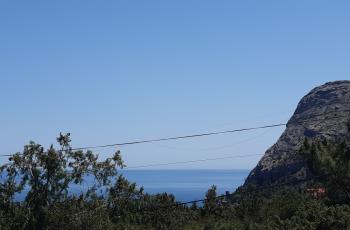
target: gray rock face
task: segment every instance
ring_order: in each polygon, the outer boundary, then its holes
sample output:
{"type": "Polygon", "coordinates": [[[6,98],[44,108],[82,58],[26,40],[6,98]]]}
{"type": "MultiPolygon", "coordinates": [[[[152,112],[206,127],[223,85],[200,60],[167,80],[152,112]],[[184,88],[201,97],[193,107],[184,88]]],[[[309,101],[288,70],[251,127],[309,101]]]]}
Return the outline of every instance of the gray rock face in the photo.
{"type": "Polygon", "coordinates": [[[314,89],[300,101],[294,114],[287,124],[287,128],[277,142],[267,151],[258,164],[252,171],[246,180],[245,184],[253,183],[258,185],[262,185],[275,182],[284,178],[305,179],[310,175],[309,171],[303,159],[299,156],[298,152],[306,136],[307,137],[317,137],[322,136],[329,139],[334,139],[345,135],[347,131],[347,123],[350,118],[350,81],[338,81],[328,83],[314,89]]]}

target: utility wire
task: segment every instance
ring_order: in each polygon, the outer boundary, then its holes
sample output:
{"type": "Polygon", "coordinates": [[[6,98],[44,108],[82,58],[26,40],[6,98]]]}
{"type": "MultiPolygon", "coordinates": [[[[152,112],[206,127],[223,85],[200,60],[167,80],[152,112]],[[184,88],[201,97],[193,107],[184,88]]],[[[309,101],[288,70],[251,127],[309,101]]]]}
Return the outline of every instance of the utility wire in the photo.
{"type": "MultiPolygon", "coordinates": [[[[321,114],[315,115],[311,118],[307,118],[299,122],[297,122],[291,121],[287,123],[283,123],[267,125],[263,126],[246,128],[230,130],[221,131],[195,134],[180,136],[164,138],[144,140],[125,142],[112,144],[92,146],[84,147],[72,148],[69,150],[75,151],[79,150],[105,148],[119,146],[123,146],[139,144],[166,141],[185,139],[216,135],[223,134],[239,132],[257,130],[277,127],[284,126],[291,124],[299,124],[303,125],[305,122],[316,121],[322,121],[325,119],[312,119],[312,118],[322,116],[324,116],[328,114],[332,114],[342,112],[350,112],[350,110],[342,110],[340,111],[336,111],[326,112],[321,114]]],[[[338,115],[331,118],[335,118],[350,117],[349,115],[338,115]]],[[[12,154],[2,154],[0,157],[5,157],[12,156],[12,154]]]]}
{"type": "MultiPolygon", "coordinates": [[[[287,125],[285,123],[281,123],[279,124],[275,124],[263,126],[246,128],[230,130],[222,131],[212,132],[197,134],[181,136],[164,138],[145,140],[136,141],[119,143],[105,145],[93,146],[86,147],[72,148],[68,150],[75,151],[89,149],[106,148],[120,146],[132,145],[139,144],[166,141],[184,139],[200,137],[216,135],[223,134],[239,132],[257,130],[261,129],[265,129],[283,126],[287,125]]],[[[2,154],[0,157],[8,157],[13,156],[12,154],[2,154]]]]}
{"type": "Polygon", "coordinates": [[[134,169],[151,167],[158,166],[164,166],[182,164],[195,163],[200,162],[213,161],[226,159],[245,158],[255,156],[261,156],[265,154],[249,154],[247,155],[236,155],[220,157],[212,158],[201,159],[185,161],[171,162],[164,163],[150,164],[135,166],[131,166],[129,167],[127,166],[123,168],[127,169],[134,169]]]}
{"type": "Polygon", "coordinates": [[[105,145],[93,146],[76,148],[70,149],[73,150],[77,150],[92,149],[109,147],[120,146],[131,145],[147,143],[157,142],[175,140],[192,138],[208,136],[223,134],[238,132],[249,131],[254,130],[271,128],[276,127],[283,126],[287,125],[284,123],[280,123],[282,124],[276,124],[257,127],[253,127],[247,128],[238,129],[222,131],[205,133],[189,135],[173,137],[155,139],[145,140],[136,141],[120,143],[111,144],[105,145]]]}
{"type": "MultiPolygon", "coordinates": [[[[78,150],[93,149],[110,147],[121,146],[140,144],[147,143],[176,140],[192,138],[193,138],[216,135],[231,133],[247,131],[248,131],[271,128],[285,126],[289,124],[290,123],[280,123],[276,124],[273,124],[262,126],[245,128],[229,130],[212,132],[195,134],[189,135],[180,136],[164,138],[154,139],[136,141],[117,143],[113,144],[101,145],[85,147],[73,148],[70,150],[78,150]]],[[[328,114],[332,114],[342,112],[350,112],[350,108],[349,110],[334,111],[322,113],[322,114],[315,115],[310,118],[305,119],[299,122],[289,122],[292,124],[302,124],[306,122],[323,120],[325,119],[321,119],[317,120],[311,118],[322,116],[324,116],[328,114]]],[[[335,118],[350,117],[349,115],[339,115],[339,116],[332,117],[335,118]]]]}
{"type": "MultiPolygon", "coordinates": [[[[287,182],[264,186],[260,186],[255,189],[248,189],[247,192],[256,192],[267,189],[271,188],[278,187],[286,185],[290,185],[297,184],[310,181],[313,179],[316,179],[324,177],[330,174],[322,174],[324,175],[314,176],[310,178],[294,181],[287,182]]],[[[206,198],[204,199],[192,200],[190,201],[182,202],[175,204],[165,206],[161,206],[157,208],[167,208],[179,206],[182,206],[195,203],[204,202],[209,200],[211,200],[206,198]]],[[[235,192],[227,194],[217,196],[213,199],[227,198],[230,198],[230,196],[234,195],[235,192]]]]}
{"type": "MultiPolygon", "coordinates": [[[[135,210],[129,211],[132,213],[153,212],[162,209],[187,206],[187,205],[192,204],[199,203],[211,200],[221,199],[225,198],[230,199],[235,192],[231,193],[217,196],[210,199],[207,198],[188,201],[175,203],[176,204],[167,205],[152,207],[146,207],[135,210]]],[[[291,181],[282,183],[271,184],[273,185],[260,186],[254,189],[248,189],[244,192],[249,192],[249,193],[261,191],[268,189],[274,188],[275,187],[279,187],[287,185],[291,185],[298,184],[327,176],[329,175],[329,173],[327,174],[323,174],[323,175],[308,177],[310,178],[295,181],[291,181]]],[[[94,210],[106,208],[109,207],[105,204],[95,209],[94,210]]],[[[87,212],[89,211],[82,211],[75,214],[73,215],[79,215],[87,212]]],[[[283,178],[288,180],[289,175],[283,178]]]]}
{"type": "MultiPolygon", "coordinates": [[[[215,146],[203,148],[199,147],[200,148],[193,148],[181,147],[177,147],[165,145],[156,145],[158,146],[169,150],[186,151],[214,151],[222,149],[226,149],[245,143],[250,142],[259,138],[263,136],[269,132],[271,130],[267,130],[257,135],[253,136],[252,137],[237,141],[230,144],[223,145],[219,146],[215,146]]],[[[115,147],[111,147],[109,148],[113,148],[115,147]]]]}

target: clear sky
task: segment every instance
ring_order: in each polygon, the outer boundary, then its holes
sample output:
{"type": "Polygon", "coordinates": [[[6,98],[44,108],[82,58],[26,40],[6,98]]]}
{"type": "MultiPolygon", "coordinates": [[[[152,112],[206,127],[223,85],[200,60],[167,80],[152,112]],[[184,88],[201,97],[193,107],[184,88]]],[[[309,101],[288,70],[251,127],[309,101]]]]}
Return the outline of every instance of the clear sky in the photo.
{"type": "MultiPolygon", "coordinates": [[[[291,115],[301,97],[313,88],[328,81],[350,79],[350,1],[279,1],[205,1],[201,0],[153,1],[27,1],[1,0],[0,5],[0,98],[1,115],[0,124],[0,148],[2,155],[19,151],[31,139],[48,147],[60,132],[72,132],[73,146],[99,145],[134,140],[164,137],[285,122],[291,115]]],[[[262,153],[277,140],[284,128],[187,140],[125,147],[121,148],[123,156],[129,166],[217,157],[223,156],[262,153]]],[[[172,166],[172,168],[215,168],[220,169],[253,168],[260,157],[245,158],[193,164],[172,166]]],[[[112,153],[113,149],[99,151],[104,157],[112,153]]]]}

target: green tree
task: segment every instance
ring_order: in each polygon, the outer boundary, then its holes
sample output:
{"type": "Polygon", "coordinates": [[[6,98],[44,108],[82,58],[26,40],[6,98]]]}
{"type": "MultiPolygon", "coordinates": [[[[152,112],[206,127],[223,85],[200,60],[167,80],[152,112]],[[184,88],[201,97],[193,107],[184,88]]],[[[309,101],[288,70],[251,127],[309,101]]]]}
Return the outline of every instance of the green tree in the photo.
{"type": "Polygon", "coordinates": [[[312,139],[306,139],[303,146],[300,151],[300,153],[305,159],[309,168],[313,174],[320,177],[319,180],[326,186],[328,195],[335,203],[350,203],[350,142],[348,138],[332,141],[324,138],[312,139]]]}
{"type": "Polygon", "coordinates": [[[217,198],[217,189],[215,185],[213,185],[206,193],[205,198],[204,205],[203,209],[205,214],[208,215],[213,215],[217,214],[218,210],[219,202],[219,198],[217,198]]]}
{"type": "Polygon", "coordinates": [[[98,156],[89,151],[84,152],[83,150],[73,151],[70,145],[70,133],[65,135],[60,134],[57,140],[61,147],[58,151],[52,146],[46,150],[40,145],[32,142],[25,146],[23,152],[15,154],[9,158],[9,162],[0,168],[1,174],[4,178],[0,185],[0,203],[3,208],[10,210],[14,200],[15,195],[24,191],[24,188],[28,188],[24,203],[28,210],[27,221],[23,227],[30,229],[43,229],[47,228],[47,222],[50,211],[55,205],[61,202],[66,202],[69,198],[68,189],[71,184],[82,184],[86,176],[93,176],[96,183],[81,196],[85,199],[90,199],[96,196],[97,189],[107,186],[111,184],[111,179],[117,175],[117,167],[123,167],[123,162],[118,150],[114,156],[103,161],[98,161],[98,156]]]}

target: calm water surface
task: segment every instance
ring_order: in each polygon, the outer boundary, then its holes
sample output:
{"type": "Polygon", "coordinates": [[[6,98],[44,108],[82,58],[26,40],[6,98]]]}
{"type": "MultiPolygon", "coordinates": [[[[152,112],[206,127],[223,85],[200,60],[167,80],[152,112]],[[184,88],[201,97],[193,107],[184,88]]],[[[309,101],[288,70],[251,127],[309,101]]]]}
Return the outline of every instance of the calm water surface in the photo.
{"type": "MultiPolygon", "coordinates": [[[[213,185],[216,185],[218,193],[222,194],[226,191],[232,192],[239,186],[243,184],[245,179],[249,175],[249,170],[123,170],[119,172],[124,175],[130,182],[136,182],[139,187],[143,186],[146,192],[153,194],[166,192],[174,194],[177,200],[182,201],[201,199],[205,196],[205,192],[213,185]]],[[[93,183],[93,179],[89,176],[83,185],[71,185],[70,192],[78,194],[83,191],[93,183]]],[[[21,200],[24,199],[25,194],[22,193],[17,196],[17,200],[21,200]]]]}

